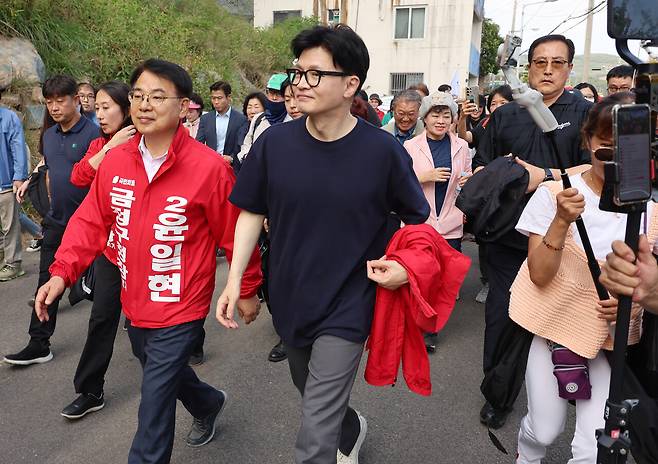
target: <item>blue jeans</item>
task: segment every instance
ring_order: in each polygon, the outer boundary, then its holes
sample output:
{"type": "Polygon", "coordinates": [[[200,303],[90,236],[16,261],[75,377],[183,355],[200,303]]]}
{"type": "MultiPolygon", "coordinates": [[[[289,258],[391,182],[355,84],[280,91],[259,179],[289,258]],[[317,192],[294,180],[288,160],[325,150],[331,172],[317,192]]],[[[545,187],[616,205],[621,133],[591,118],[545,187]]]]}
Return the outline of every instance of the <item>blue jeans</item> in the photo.
{"type": "Polygon", "coordinates": [[[19,214],[19,219],[22,230],[30,234],[33,238],[37,239],[41,239],[43,236],[41,227],[33,221],[21,210],[19,214]]]}
{"type": "Polygon", "coordinates": [[[143,371],[141,398],[138,415],[138,426],[128,457],[128,464],[166,464],[170,462],[174,439],[176,404],[178,398],[193,417],[204,418],[216,410],[220,400],[220,394],[216,389],[199,380],[193,369],[187,363],[199,336],[205,319],[199,320],[159,329],[148,329],[129,326],[128,331],[133,353],[141,363],[143,371]]]}

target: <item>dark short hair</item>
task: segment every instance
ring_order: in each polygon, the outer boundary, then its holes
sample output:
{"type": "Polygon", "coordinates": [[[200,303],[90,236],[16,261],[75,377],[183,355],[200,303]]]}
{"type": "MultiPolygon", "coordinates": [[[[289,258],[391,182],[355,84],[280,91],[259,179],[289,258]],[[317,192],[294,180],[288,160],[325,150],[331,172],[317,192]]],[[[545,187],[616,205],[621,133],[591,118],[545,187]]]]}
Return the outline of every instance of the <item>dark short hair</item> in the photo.
{"type": "Polygon", "coordinates": [[[560,34],[551,34],[544,36],[540,37],[534,40],[531,45],[528,52],[528,63],[531,63],[532,61],[535,49],[540,45],[544,43],[558,41],[564,43],[567,47],[568,51],[568,55],[567,59],[568,63],[572,63],[575,53],[575,47],[573,41],[560,34]]]}
{"type": "Polygon", "coordinates": [[[608,81],[612,78],[617,78],[630,77],[632,78],[634,74],[634,68],[628,65],[620,65],[610,69],[606,76],[606,81],[608,81]]]}
{"type": "Polygon", "coordinates": [[[130,103],[128,95],[130,91],[130,87],[126,84],[119,81],[114,80],[103,83],[99,88],[97,92],[103,91],[108,94],[113,101],[118,105],[119,105],[123,114],[124,118],[121,128],[125,127],[133,123],[130,118],[130,103]]]}
{"type": "Polygon", "coordinates": [[[93,93],[96,94],[98,90],[94,85],[88,82],[84,81],[80,82],[78,82],[77,87],[78,91],[81,87],[86,86],[92,87],[91,88],[93,93]]]}
{"type": "Polygon", "coordinates": [[[349,75],[356,75],[360,80],[357,92],[361,89],[366,79],[370,63],[369,55],[366,45],[358,34],[344,24],[339,24],[334,26],[316,26],[301,32],[291,41],[291,48],[295,58],[299,58],[304,50],[319,47],[325,49],[332,57],[334,66],[349,75]]]}
{"type": "Polygon", "coordinates": [[[192,93],[190,97],[190,101],[194,102],[200,106],[199,111],[199,113],[202,113],[204,108],[204,102],[201,96],[196,93],[192,93]]]}
{"type": "Polygon", "coordinates": [[[133,72],[130,79],[130,84],[132,88],[143,72],[147,71],[152,73],[171,82],[175,87],[179,97],[189,98],[193,90],[193,86],[191,78],[186,70],[179,65],[171,62],[159,59],[151,58],[141,63],[133,72]]]}
{"type": "Polygon", "coordinates": [[[231,95],[232,94],[232,90],[231,86],[228,82],[224,81],[217,81],[212,84],[209,88],[211,92],[216,91],[222,91],[227,97],[231,95]]]}
{"type": "Polygon", "coordinates": [[[580,90],[586,88],[590,89],[592,91],[594,98],[594,103],[598,102],[599,99],[599,95],[597,90],[595,86],[589,83],[585,82],[581,82],[574,87],[575,89],[580,90]]]}
{"type": "Polygon", "coordinates": [[[76,97],[77,93],[77,84],[74,78],[69,75],[56,75],[46,79],[42,86],[42,93],[44,98],[68,96],[76,97]]]}
{"type": "Polygon", "coordinates": [[[440,92],[451,92],[452,88],[449,84],[443,84],[439,86],[437,90],[440,92]]]}
{"type": "Polygon", "coordinates": [[[259,101],[263,107],[264,108],[266,108],[266,104],[267,98],[263,92],[258,91],[254,91],[247,95],[244,100],[243,105],[243,114],[246,115],[247,111],[247,107],[250,101],[251,100],[255,98],[255,99],[260,100],[259,101]]]}
{"type": "Polygon", "coordinates": [[[609,96],[592,106],[584,123],[581,129],[581,139],[584,146],[591,137],[595,135],[603,139],[612,138],[613,133],[612,108],[618,104],[627,104],[635,102],[635,95],[631,92],[619,92],[609,96]]]}
{"type": "Polygon", "coordinates": [[[491,106],[491,102],[495,95],[499,95],[504,98],[509,102],[513,101],[512,89],[509,85],[505,84],[494,89],[489,95],[487,99],[487,110],[490,114],[491,110],[490,108],[491,106]]]}

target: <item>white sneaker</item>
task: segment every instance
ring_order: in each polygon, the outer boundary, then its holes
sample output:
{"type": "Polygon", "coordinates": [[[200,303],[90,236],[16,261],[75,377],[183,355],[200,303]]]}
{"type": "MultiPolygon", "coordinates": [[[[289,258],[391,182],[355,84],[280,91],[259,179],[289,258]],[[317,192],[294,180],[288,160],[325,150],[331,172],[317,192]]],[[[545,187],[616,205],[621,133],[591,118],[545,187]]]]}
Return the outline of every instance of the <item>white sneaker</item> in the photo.
{"type": "Polygon", "coordinates": [[[358,457],[360,449],[365,439],[367,431],[367,422],[364,416],[363,416],[356,410],[360,425],[360,431],[355,444],[349,456],[344,455],[339,449],[337,452],[337,464],[358,464],[358,457]]]}

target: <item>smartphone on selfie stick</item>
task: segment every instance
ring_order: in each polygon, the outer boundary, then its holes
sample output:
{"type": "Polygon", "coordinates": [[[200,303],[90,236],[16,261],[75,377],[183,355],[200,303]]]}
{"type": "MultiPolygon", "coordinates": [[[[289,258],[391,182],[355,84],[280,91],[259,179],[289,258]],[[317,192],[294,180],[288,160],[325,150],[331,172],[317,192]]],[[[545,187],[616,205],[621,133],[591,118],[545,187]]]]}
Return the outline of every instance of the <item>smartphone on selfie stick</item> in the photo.
{"type": "MultiPolygon", "coordinates": [[[[652,177],[653,173],[651,150],[652,137],[651,110],[648,104],[619,104],[612,109],[614,147],[612,151],[612,161],[602,158],[597,149],[597,157],[604,162],[605,180],[599,208],[603,210],[628,214],[624,241],[637,253],[642,214],[646,214],[646,205],[652,196],[652,177]]],[[[631,297],[620,296],[618,300],[618,310],[614,336],[614,348],[612,354],[609,394],[604,414],[606,428],[597,430],[598,451],[597,464],[618,464],[625,463],[631,447],[631,443],[628,428],[632,411],[638,404],[637,400],[623,398],[624,375],[632,302],[631,297]]]]}

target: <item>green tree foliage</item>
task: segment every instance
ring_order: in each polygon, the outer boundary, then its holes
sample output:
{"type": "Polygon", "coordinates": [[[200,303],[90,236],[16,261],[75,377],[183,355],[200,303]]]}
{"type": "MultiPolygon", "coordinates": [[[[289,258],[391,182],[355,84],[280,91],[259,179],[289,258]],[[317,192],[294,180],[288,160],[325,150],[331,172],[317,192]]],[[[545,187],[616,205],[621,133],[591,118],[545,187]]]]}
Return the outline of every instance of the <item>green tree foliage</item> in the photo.
{"type": "Polygon", "coordinates": [[[32,41],[45,62],[48,74],[64,72],[97,83],[112,79],[128,80],[132,70],[139,61],[153,56],[179,63],[189,71],[194,81],[195,89],[203,96],[207,96],[209,84],[219,79],[227,79],[234,87],[238,97],[253,88],[262,88],[271,72],[284,70],[291,62],[290,40],[297,32],[316,23],[314,19],[294,19],[268,29],[254,29],[247,21],[231,15],[212,0],[45,0],[1,0],[0,5],[0,34],[24,37],[32,41]]]}
{"type": "Polygon", "coordinates": [[[491,19],[485,18],[482,29],[481,51],[480,64],[480,76],[485,76],[490,73],[495,74],[499,70],[499,66],[497,64],[497,54],[498,46],[505,40],[499,34],[500,29],[498,24],[494,23],[491,19]]]}

